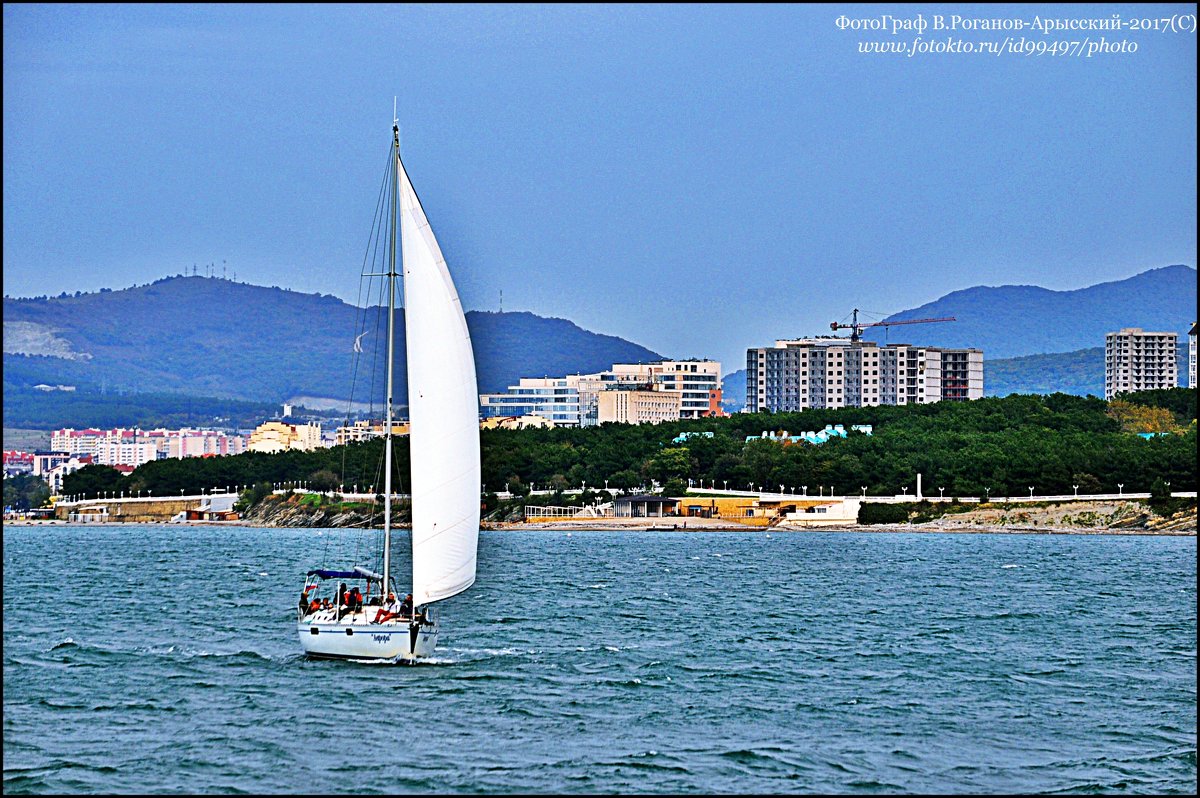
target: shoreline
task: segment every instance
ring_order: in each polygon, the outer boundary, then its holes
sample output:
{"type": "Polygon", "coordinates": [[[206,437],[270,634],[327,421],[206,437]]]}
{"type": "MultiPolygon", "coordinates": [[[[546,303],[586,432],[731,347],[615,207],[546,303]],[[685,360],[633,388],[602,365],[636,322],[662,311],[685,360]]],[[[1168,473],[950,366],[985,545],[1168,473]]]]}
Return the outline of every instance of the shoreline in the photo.
{"type": "MultiPolygon", "coordinates": [[[[749,532],[803,534],[824,532],[886,534],[900,533],[919,534],[1050,534],[1197,537],[1197,528],[1154,529],[1135,527],[1087,527],[1039,525],[956,525],[931,522],[924,524],[835,525],[809,526],[778,525],[774,526],[755,526],[725,523],[704,523],[704,519],[691,518],[686,524],[678,522],[670,529],[663,529],[664,523],[618,524],[597,519],[590,522],[484,522],[480,527],[482,531],[516,532],[531,531],[561,531],[600,532],[617,531],[642,532],[749,532]]],[[[114,527],[172,526],[181,527],[206,526],[219,527],[223,526],[292,529],[305,527],[282,526],[273,527],[236,521],[138,522],[131,521],[71,522],[55,519],[34,520],[13,519],[4,521],[4,526],[59,526],[114,527]]],[[[360,529],[360,527],[327,527],[331,529],[360,529]]]]}
{"type": "Polygon", "coordinates": [[[696,532],[753,532],[791,534],[830,533],[861,533],[884,534],[900,533],[933,534],[1060,534],[1083,535],[1122,535],[1196,537],[1197,528],[1175,529],[1151,529],[1135,527],[1068,527],[1024,525],[974,525],[968,526],[929,524],[831,525],[825,526],[759,526],[720,524],[693,524],[665,530],[651,530],[649,525],[627,525],[596,523],[591,524],[550,522],[508,522],[483,525],[482,529],[493,531],[579,531],[696,532]]]}

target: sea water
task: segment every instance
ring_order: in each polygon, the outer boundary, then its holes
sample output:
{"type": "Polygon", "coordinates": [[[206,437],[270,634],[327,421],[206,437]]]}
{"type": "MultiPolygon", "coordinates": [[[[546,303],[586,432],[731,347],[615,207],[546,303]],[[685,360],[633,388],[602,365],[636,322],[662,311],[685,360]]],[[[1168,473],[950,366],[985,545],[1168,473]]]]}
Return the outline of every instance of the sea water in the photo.
{"type": "MultiPolygon", "coordinates": [[[[861,533],[537,531],[481,533],[477,585],[441,605],[442,638],[435,661],[417,667],[305,660],[295,632],[295,608],[306,569],[349,565],[363,533],[335,530],[115,525],[4,527],[3,792],[370,793],[559,792],[1196,792],[1196,541],[1194,537],[861,533]]],[[[406,535],[397,535],[398,581],[407,582],[406,535]]]]}

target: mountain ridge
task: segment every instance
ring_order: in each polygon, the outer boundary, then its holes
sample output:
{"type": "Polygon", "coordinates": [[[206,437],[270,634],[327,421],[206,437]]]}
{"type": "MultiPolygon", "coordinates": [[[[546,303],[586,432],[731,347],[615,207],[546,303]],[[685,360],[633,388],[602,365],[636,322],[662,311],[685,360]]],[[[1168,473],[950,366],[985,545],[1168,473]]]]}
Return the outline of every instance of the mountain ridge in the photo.
{"type": "MultiPolygon", "coordinates": [[[[278,402],[303,397],[364,401],[381,391],[383,354],[363,363],[375,376],[373,394],[348,396],[353,331],[366,330],[365,343],[382,338],[387,312],[377,305],[359,309],[330,294],[310,294],[276,286],[259,286],[220,278],[181,275],[123,289],[27,298],[4,297],[4,387],[28,389],[39,383],[75,385],[84,388],[278,402]],[[359,313],[366,314],[364,327],[354,324],[359,313]]],[[[1104,333],[1128,326],[1185,332],[1195,319],[1196,269],[1175,264],[1078,289],[1057,290],[1030,285],[977,286],[953,291],[931,302],[887,316],[889,320],[955,315],[957,323],[905,328],[902,339],[924,346],[970,346],[984,350],[986,395],[999,391],[1044,393],[1064,379],[1063,392],[1093,392],[1104,374],[1094,374],[1095,348],[1103,345],[1104,333]]],[[[498,393],[521,378],[601,371],[618,362],[648,362],[664,356],[620,337],[587,331],[565,318],[539,316],[530,312],[467,311],[466,317],[475,347],[479,391],[498,393]]],[[[726,374],[725,406],[734,411],[744,398],[744,372],[726,374]]],[[[397,396],[406,394],[403,339],[397,343],[397,396]]],[[[867,328],[864,339],[886,339],[885,328],[867,328]]]]}
{"type": "Polygon", "coordinates": [[[1190,324],[1196,320],[1196,268],[1178,264],[1146,270],[1127,278],[1069,290],[1058,290],[1026,285],[979,286],[955,290],[928,303],[886,316],[884,321],[953,316],[956,322],[909,328],[902,333],[881,328],[868,328],[862,337],[878,342],[907,341],[927,346],[980,348],[987,358],[1001,359],[1030,355],[1065,353],[1104,345],[1104,334],[1125,327],[1172,331],[1185,335],[1190,324]]]}
{"type": "MultiPolygon", "coordinates": [[[[179,392],[252,401],[282,401],[298,394],[348,400],[350,390],[354,331],[365,331],[364,350],[385,335],[387,310],[378,306],[358,308],[332,296],[234,282],[223,278],[178,276],[124,289],[54,297],[4,298],[4,384],[31,386],[39,382],[152,392],[179,392]],[[39,339],[48,351],[35,351],[39,339]]],[[[664,356],[620,337],[587,331],[567,319],[539,316],[529,312],[467,311],[466,317],[475,347],[477,376],[480,392],[502,391],[521,377],[550,376],[605,370],[617,362],[659,361],[664,356]]],[[[397,309],[397,395],[406,394],[403,309],[397,309]]],[[[378,356],[359,363],[373,374],[374,394],[381,392],[385,355],[381,346],[378,356]]]]}

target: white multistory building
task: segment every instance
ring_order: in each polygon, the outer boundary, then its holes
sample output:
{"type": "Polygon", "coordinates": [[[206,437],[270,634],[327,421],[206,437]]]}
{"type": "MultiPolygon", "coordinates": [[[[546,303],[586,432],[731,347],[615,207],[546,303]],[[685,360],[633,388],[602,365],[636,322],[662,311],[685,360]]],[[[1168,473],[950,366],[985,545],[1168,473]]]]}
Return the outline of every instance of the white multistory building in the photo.
{"type": "MultiPolygon", "coordinates": [[[[589,426],[601,423],[599,397],[609,390],[641,389],[675,394],[678,399],[678,419],[700,418],[712,414],[721,388],[720,362],[708,360],[674,360],[640,364],[614,364],[611,369],[598,373],[569,375],[561,377],[523,378],[504,393],[480,394],[481,412],[484,417],[538,415],[560,426],[589,426]]],[[[653,403],[656,414],[667,406],[661,403],[653,403]]],[[[646,400],[634,399],[641,406],[650,407],[646,400]]],[[[643,414],[635,411],[631,417],[640,418],[643,414]]]]}
{"type": "Polygon", "coordinates": [[[882,345],[872,342],[831,336],[777,341],[774,346],[747,349],[747,411],[797,412],[808,409],[932,403],[942,401],[967,401],[983,397],[983,351],[971,348],[958,349],[897,344],[882,345]]]}
{"type": "Polygon", "coordinates": [[[1188,387],[1193,389],[1197,387],[1197,325],[1194,321],[1188,334],[1188,387]]]}
{"type": "Polygon", "coordinates": [[[1105,341],[1105,399],[1112,399],[1115,394],[1178,387],[1177,342],[1178,337],[1176,332],[1148,332],[1138,328],[1123,328],[1119,331],[1107,333],[1105,341]]]}
{"type": "Polygon", "coordinates": [[[101,465],[138,467],[146,463],[158,459],[155,444],[151,442],[139,442],[112,440],[98,444],[94,456],[94,462],[101,465]]]}
{"type": "MultiPolygon", "coordinates": [[[[235,454],[245,451],[245,439],[239,435],[232,435],[222,431],[184,428],[143,430],[139,428],[81,429],[65,428],[53,432],[51,438],[51,450],[76,455],[92,455],[97,463],[106,462],[100,454],[101,446],[151,444],[155,455],[146,459],[160,459],[235,454]]],[[[120,460],[109,464],[129,464],[122,461],[130,458],[129,450],[109,449],[106,457],[116,457],[120,460]]],[[[140,459],[142,454],[133,458],[140,459]]]]}

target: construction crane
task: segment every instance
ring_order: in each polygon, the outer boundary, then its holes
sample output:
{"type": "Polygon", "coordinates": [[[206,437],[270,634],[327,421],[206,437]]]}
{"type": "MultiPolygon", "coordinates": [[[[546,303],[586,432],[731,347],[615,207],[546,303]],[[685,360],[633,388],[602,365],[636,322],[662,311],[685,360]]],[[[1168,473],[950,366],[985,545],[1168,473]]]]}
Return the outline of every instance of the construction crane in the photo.
{"type": "Polygon", "coordinates": [[[861,329],[880,326],[886,327],[896,325],[922,323],[949,322],[956,321],[955,317],[925,318],[861,323],[857,320],[859,309],[855,308],[853,312],[853,321],[849,324],[834,322],[829,327],[835,332],[839,329],[851,329],[851,341],[859,342],[861,335],[861,329]]]}

